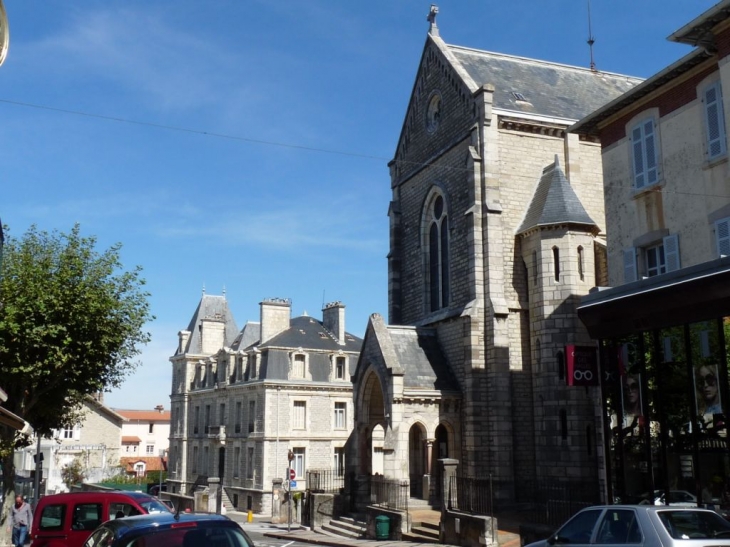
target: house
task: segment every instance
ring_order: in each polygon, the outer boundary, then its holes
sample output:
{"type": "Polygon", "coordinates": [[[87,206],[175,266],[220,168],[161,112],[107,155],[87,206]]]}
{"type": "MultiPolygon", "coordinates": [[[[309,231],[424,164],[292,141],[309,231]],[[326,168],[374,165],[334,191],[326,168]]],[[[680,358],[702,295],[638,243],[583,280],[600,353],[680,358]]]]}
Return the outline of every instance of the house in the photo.
{"type": "Polygon", "coordinates": [[[730,90],[730,0],[720,2],[668,37],[693,48],[682,58],[579,121],[571,130],[574,135],[601,140],[608,239],[608,284],[612,287],[584,297],[577,312],[593,338],[600,340],[603,386],[602,400],[606,439],[605,466],[610,498],[638,502],[657,490],[684,490],[706,503],[720,503],[729,483],[727,430],[728,380],[727,356],[730,303],[730,182],[727,139],[730,90]]]}
{"type": "MultiPolygon", "coordinates": [[[[119,467],[123,417],[104,405],[102,397],[86,396],[80,410],[81,417],[78,423],[72,427],[54,431],[53,437],[40,439],[40,449],[45,490],[41,490],[42,495],[67,491],[62,479],[62,469],[76,459],[80,461],[86,482],[99,482],[120,473],[119,467]]],[[[34,458],[37,450],[37,441],[26,448],[15,452],[14,458],[17,475],[30,477],[32,470],[36,469],[34,458]]]]}
{"type": "Polygon", "coordinates": [[[165,457],[169,446],[170,422],[171,412],[164,410],[164,405],[158,405],[152,410],[136,410],[114,409],[117,413],[126,419],[122,426],[122,456],[135,458],[139,456],[148,457],[165,457]]]}
{"type": "Polygon", "coordinates": [[[284,299],[268,299],[260,302],[260,322],[249,322],[239,331],[225,297],[204,294],[187,328],[179,333],[178,347],[171,359],[172,371],[170,458],[168,494],[191,496],[197,486],[205,487],[209,478],[219,477],[229,503],[235,508],[277,515],[284,496],[274,495],[274,488],[279,488],[291,468],[296,481],[295,490],[305,490],[307,469],[334,468],[344,473],[345,444],[352,429],[353,411],[351,374],[357,361],[361,340],[345,331],[345,306],[338,301],[324,306],[322,321],[307,316],[291,317],[291,301],[284,299]]]}
{"type": "Polygon", "coordinates": [[[457,459],[459,474],[468,479],[491,477],[496,501],[532,501],[541,486],[560,484],[598,486],[600,473],[596,450],[600,443],[599,389],[590,381],[583,388],[568,384],[565,376],[566,346],[596,346],[575,314],[580,297],[606,282],[604,203],[602,197],[601,148],[597,138],[567,133],[568,126],[636,86],[640,80],[622,75],[446,44],[436,24],[437,7],[432,6],[428,33],[390,170],[390,251],[388,255],[388,322],[378,315],[371,316],[354,376],[355,420],[354,449],[347,466],[361,476],[381,471],[387,477],[410,480],[411,495],[439,502],[439,459],[457,459]]]}

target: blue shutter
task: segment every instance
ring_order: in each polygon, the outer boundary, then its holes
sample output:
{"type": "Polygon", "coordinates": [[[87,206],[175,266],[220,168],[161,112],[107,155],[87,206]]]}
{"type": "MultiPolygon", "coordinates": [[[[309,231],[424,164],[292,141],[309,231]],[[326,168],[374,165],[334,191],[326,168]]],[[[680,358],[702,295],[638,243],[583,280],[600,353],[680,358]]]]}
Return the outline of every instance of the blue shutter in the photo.
{"type": "Polygon", "coordinates": [[[652,117],[637,124],[631,131],[634,178],[634,188],[639,189],[656,183],[659,179],[658,154],[656,134],[654,120],[652,117]]]}
{"type": "Polygon", "coordinates": [[[623,250],[624,283],[632,282],[637,280],[637,272],[636,251],[634,247],[623,250]]]}
{"type": "Polygon", "coordinates": [[[730,256],[730,218],[726,218],[716,222],[716,238],[718,254],[720,256],[730,256]]]}
{"type": "Polygon", "coordinates": [[[634,185],[636,189],[644,188],[645,184],[645,173],[643,151],[643,142],[641,126],[636,126],[632,131],[633,166],[634,170],[634,185]]]}
{"type": "Polygon", "coordinates": [[[678,240],[678,234],[673,234],[663,238],[663,242],[666,266],[666,271],[669,272],[677,270],[680,268],[680,260],[678,240]]]}
{"type": "Polygon", "coordinates": [[[726,143],[725,124],[721,90],[719,80],[707,88],[704,93],[703,98],[705,105],[706,126],[707,134],[707,151],[708,159],[713,159],[726,153],[727,147],[726,143]]]}

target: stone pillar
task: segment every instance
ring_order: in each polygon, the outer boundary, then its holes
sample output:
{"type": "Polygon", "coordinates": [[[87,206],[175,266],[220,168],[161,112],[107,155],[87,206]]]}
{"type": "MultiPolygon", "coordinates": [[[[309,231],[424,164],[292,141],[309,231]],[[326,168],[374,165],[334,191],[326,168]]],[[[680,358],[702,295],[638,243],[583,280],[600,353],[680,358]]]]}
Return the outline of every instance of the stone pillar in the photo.
{"type": "Polygon", "coordinates": [[[448,503],[450,496],[454,499],[457,493],[455,483],[451,489],[451,478],[456,476],[459,460],[449,458],[439,459],[442,483],[441,486],[441,504],[442,514],[448,507],[448,503]]]}
{"type": "Polygon", "coordinates": [[[221,505],[218,500],[222,500],[222,492],[220,482],[220,478],[214,477],[210,477],[208,480],[209,489],[208,506],[208,512],[211,513],[221,514],[221,505]]]}
{"type": "Polygon", "coordinates": [[[280,477],[272,480],[272,523],[277,523],[281,522],[281,507],[284,496],[283,481],[280,477]]]}

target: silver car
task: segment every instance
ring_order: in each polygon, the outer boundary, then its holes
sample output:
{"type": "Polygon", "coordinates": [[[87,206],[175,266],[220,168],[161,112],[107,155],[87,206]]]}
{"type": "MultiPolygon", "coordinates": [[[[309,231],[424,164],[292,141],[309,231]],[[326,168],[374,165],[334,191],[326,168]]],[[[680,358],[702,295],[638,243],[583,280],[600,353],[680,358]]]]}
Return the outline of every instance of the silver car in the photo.
{"type": "Polygon", "coordinates": [[[593,546],[598,545],[640,545],[648,547],[696,547],[708,545],[730,547],[730,523],[715,512],[706,509],[665,506],[639,505],[609,505],[589,507],[577,513],[549,538],[531,544],[527,547],[544,547],[561,544],[593,546]]]}

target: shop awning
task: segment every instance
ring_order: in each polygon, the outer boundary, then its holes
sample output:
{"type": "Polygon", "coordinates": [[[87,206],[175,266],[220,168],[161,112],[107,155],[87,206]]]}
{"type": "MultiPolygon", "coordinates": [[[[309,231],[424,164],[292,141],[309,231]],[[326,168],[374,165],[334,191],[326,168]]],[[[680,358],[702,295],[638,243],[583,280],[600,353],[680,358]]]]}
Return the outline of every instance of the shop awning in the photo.
{"type": "Polygon", "coordinates": [[[596,339],[616,337],[649,330],[722,317],[730,315],[730,257],[724,257],[713,261],[620,286],[596,291],[583,298],[577,312],[592,337],[596,339]]]}

